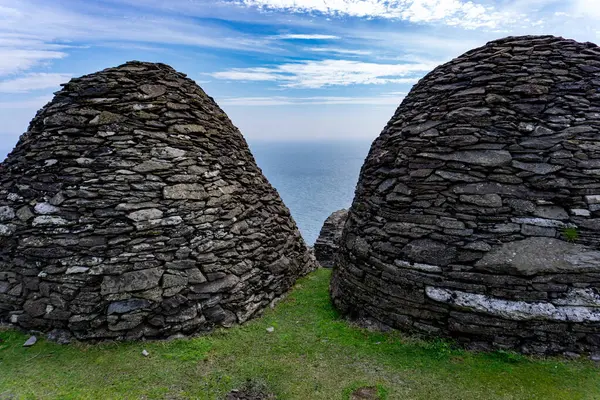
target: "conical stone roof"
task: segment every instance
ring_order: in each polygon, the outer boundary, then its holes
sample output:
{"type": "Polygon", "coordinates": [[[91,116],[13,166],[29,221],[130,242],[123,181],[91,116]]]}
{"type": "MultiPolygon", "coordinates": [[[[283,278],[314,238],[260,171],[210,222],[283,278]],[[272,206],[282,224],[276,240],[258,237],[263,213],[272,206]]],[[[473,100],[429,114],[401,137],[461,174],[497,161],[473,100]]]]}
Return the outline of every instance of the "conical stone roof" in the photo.
{"type": "Polygon", "coordinates": [[[23,328],[43,330],[65,329],[81,339],[163,337],[178,333],[189,333],[246,321],[286,293],[296,279],[316,267],[286,206],[257,166],[242,135],[213,100],[191,80],[164,64],[133,62],[72,80],[38,113],[8,158],[0,165],[0,318],[23,328]]]}
{"type": "Polygon", "coordinates": [[[600,348],[600,118],[600,50],[596,45],[550,36],[531,36],[503,38],[471,51],[435,69],[415,85],[373,145],[363,167],[344,231],[332,283],[332,295],[335,305],[347,315],[377,324],[430,335],[450,337],[474,349],[511,348],[526,352],[544,353],[596,351],[600,348]]]}

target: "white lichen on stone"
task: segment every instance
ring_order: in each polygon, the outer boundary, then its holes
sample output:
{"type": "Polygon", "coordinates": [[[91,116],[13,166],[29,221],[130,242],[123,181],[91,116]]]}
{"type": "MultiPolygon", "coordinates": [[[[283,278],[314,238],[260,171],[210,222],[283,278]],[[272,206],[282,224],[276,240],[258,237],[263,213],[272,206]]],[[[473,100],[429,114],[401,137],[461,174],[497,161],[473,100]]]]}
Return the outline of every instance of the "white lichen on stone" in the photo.
{"type": "Polygon", "coordinates": [[[182,157],[186,154],[185,150],[175,148],[168,146],[165,147],[157,148],[151,150],[151,155],[155,157],[166,159],[170,159],[182,157]]]}
{"type": "Polygon", "coordinates": [[[81,157],[82,158],[77,158],[75,161],[77,164],[86,166],[92,164],[94,160],[93,159],[81,157]]]}
{"type": "Polygon", "coordinates": [[[433,265],[426,264],[420,263],[410,263],[406,261],[400,260],[395,260],[394,263],[397,266],[403,268],[412,269],[426,272],[441,273],[442,271],[441,267],[433,265]]]}
{"type": "Polygon", "coordinates": [[[7,199],[11,201],[19,201],[23,200],[23,197],[15,193],[10,193],[7,195],[7,199]]]}
{"type": "MultiPolygon", "coordinates": [[[[577,322],[600,322],[600,298],[594,299],[596,306],[581,306],[569,305],[563,306],[559,303],[541,302],[512,301],[479,294],[429,286],[425,290],[427,296],[435,301],[474,311],[483,313],[509,320],[547,320],[577,322]]],[[[568,294],[565,298],[568,303],[581,303],[592,299],[581,297],[582,293],[574,292],[568,294]]]]}
{"type": "Polygon", "coordinates": [[[542,218],[512,218],[512,222],[519,224],[526,224],[538,226],[543,227],[568,228],[576,228],[577,225],[570,223],[565,223],[561,221],[557,220],[548,219],[542,218]]]}
{"type": "Polygon", "coordinates": [[[566,296],[558,299],[552,300],[552,303],[556,305],[581,306],[600,307],[600,294],[597,289],[589,288],[584,289],[578,288],[569,290],[566,296]]]}
{"type": "Polygon", "coordinates": [[[0,236],[5,236],[3,237],[11,236],[14,232],[15,230],[13,225],[8,225],[0,224],[0,236]]]}
{"type": "Polygon", "coordinates": [[[591,212],[589,210],[583,209],[571,209],[571,211],[572,215],[577,216],[587,217],[591,216],[591,212]]]}
{"type": "Polygon", "coordinates": [[[63,218],[54,216],[48,216],[44,215],[46,216],[39,216],[34,219],[32,223],[33,227],[42,226],[63,226],[68,225],[68,221],[63,218]]]}
{"type": "Polygon", "coordinates": [[[154,208],[150,209],[146,209],[133,212],[128,215],[128,218],[132,220],[137,222],[144,221],[160,219],[163,217],[163,213],[161,210],[154,208]]]}
{"type": "Polygon", "coordinates": [[[60,210],[59,208],[52,205],[48,203],[44,202],[45,203],[39,203],[35,205],[34,209],[37,214],[47,215],[48,214],[54,214],[59,212],[60,210]]]}
{"type": "Polygon", "coordinates": [[[587,195],[589,196],[585,196],[585,199],[588,204],[600,204],[600,195],[587,195]]]}
{"type": "Polygon", "coordinates": [[[90,268],[86,267],[77,266],[68,268],[65,274],[69,275],[72,274],[79,274],[88,272],[90,268]]]}

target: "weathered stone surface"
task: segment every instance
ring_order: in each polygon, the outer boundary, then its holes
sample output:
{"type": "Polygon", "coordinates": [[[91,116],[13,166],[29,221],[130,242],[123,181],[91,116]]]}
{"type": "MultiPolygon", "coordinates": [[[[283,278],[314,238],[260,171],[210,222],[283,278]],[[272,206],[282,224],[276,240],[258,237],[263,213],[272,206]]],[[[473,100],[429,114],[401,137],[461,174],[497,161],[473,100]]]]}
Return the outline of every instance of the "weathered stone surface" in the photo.
{"type": "Polygon", "coordinates": [[[161,219],[164,214],[161,210],[154,208],[150,209],[146,209],[137,211],[130,213],[127,217],[132,220],[137,222],[144,221],[161,219]]]}
{"type": "Polygon", "coordinates": [[[454,260],[456,254],[456,250],[453,246],[448,246],[443,243],[429,239],[419,239],[411,242],[403,248],[403,254],[409,261],[437,265],[447,265],[454,260]]]}
{"type": "Polygon", "coordinates": [[[65,345],[71,343],[72,337],[71,333],[68,331],[64,329],[54,329],[48,333],[47,338],[49,341],[54,342],[58,344],[65,345]]]}
{"type": "Polygon", "coordinates": [[[510,348],[524,352],[561,353],[599,352],[600,320],[598,294],[600,290],[600,84],[596,67],[600,62],[600,49],[594,44],[547,36],[503,38],[471,51],[435,69],[416,84],[372,146],[361,172],[354,200],[343,231],[330,289],[333,303],[343,314],[372,324],[454,339],[470,348],[510,348]]]}
{"type": "MultiPolygon", "coordinates": [[[[316,259],[322,267],[329,268],[333,268],[335,261],[335,256],[339,247],[339,241],[341,240],[342,230],[347,218],[348,210],[342,209],[331,214],[326,220],[315,243],[314,247],[316,259]]],[[[380,186],[379,190],[385,190],[390,189],[393,185],[393,181],[388,188],[382,187],[385,183],[380,186]]]]}
{"type": "Polygon", "coordinates": [[[502,206],[502,199],[499,195],[495,194],[487,194],[483,195],[461,195],[460,200],[465,203],[469,203],[484,207],[491,207],[493,208],[502,206]]]}
{"type": "Polygon", "coordinates": [[[542,218],[560,220],[569,220],[569,215],[563,207],[555,206],[538,206],[534,212],[534,216],[535,215],[542,218]]]}
{"type": "Polygon", "coordinates": [[[173,199],[182,200],[186,199],[193,200],[202,200],[208,198],[208,194],[205,190],[203,185],[197,184],[176,184],[178,185],[168,186],[164,188],[164,197],[167,199],[173,199]]]}
{"type": "Polygon", "coordinates": [[[590,196],[585,196],[585,199],[588,204],[600,204],[600,195],[588,195],[590,196]]]}
{"type": "Polygon", "coordinates": [[[7,237],[11,236],[14,234],[16,227],[13,225],[0,224],[0,236],[7,237]]]}
{"type": "Polygon", "coordinates": [[[185,125],[174,125],[168,129],[170,132],[186,134],[191,133],[196,133],[194,134],[202,133],[206,133],[206,129],[205,127],[201,125],[192,124],[189,124],[185,125]]]}
{"type": "Polygon", "coordinates": [[[120,275],[112,276],[108,275],[104,277],[101,287],[101,293],[106,294],[138,291],[152,288],[158,286],[158,283],[163,273],[162,269],[157,268],[152,269],[129,272],[120,275]]]}
{"type": "Polygon", "coordinates": [[[475,150],[471,151],[459,151],[447,154],[427,153],[422,153],[418,154],[419,157],[432,158],[450,161],[464,162],[465,163],[491,167],[495,167],[509,164],[512,159],[511,155],[508,151],[488,150],[475,150]]]}
{"type": "Polygon", "coordinates": [[[7,206],[4,206],[0,207],[0,222],[10,221],[11,220],[15,218],[15,213],[13,209],[13,208],[7,206]]]}
{"type": "Polygon", "coordinates": [[[34,210],[36,214],[40,214],[44,215],[49,214],[55,214],[59,212],[61,210],[57,207],[51,204],[44,202],[43,203],[39,203],[35,205],[34,210]]]}
{"type": "Polygon", "coordinates": [[[494,248],[475,264],[475,268],[499,274],[510,274],[531,276],[546,273],[573,273],[600,272],[600,250],[596,250],[580,245],[552,238],[532,237],[520,241],[505,243],[498,247],[494,248]]]}
{"type": "Polygon", "coordinates": [[[200,284],[193,287],[193,291],[197,293],[216,293],[231,289],[239,282],[239,278],[234,275],[228,275],[227,277],[217,280],[200,284]]]}
{"type": "Polygon", "coordinates": [[[150,301],[141,299],[131,299],[112,303],[108,306],[107,313],[108,315],[115,314],[123,314],[142,309],[147,308],[152,304],[150,301]]]}
{"type": "Polygon", "coordinates": [[[167,88],[163,85],[151,84],[145,84],[140,86],[140,90],[146,95],[144,97],[147,99],[158,97],[166,93],[167,88]]]}
{"type": "Polygon", "coordinates": [[[540,175],[546,175],[550,173],[558,171],[562,169],[562,166],[556,165],[552,165],[545,163],[526,163],[515,161],[511,164],[516,168],[534,173],[540,175]]]}
{"type": "Polygon", "coordinates": [[[136,165],[133,169],[134,171],[142,173],[154,172],[155,171],[167,170],[171,168],[172,164],[163,161],[153,160],[148,160],[136,165]]]}
{"type": "Polygon", "coordinates": [[[91,120],[89,122],[90,125],[106,125],[114,123],[120,122],[124,119],[121,115],[106,111],[102,111],[102,112],[91,120]]]}
{"type": "Polygon", "coordinates": [[[37,115],[13,151],[0,166],[0,323],[9,322],[25,329],[55,332],[59,341],[62,336],[85,340],[154,338],[193,333],[244,322],[285,294],[297,278],[316,268],[316,262],[304,242],[288,210],[256,164],[241,134],[215,102],[196,83],[164,64],[134,62],[71,80],[37,115]]]}
{"type": "Polygon", "coordinates": [[[18,209],[16,213],[17,217],[22,221],[27,221],[35,216],[34,215],[28,206],[23,206],[18,209]]]}
{"type": "Polygon", "coordinates": [[[151,155],[158,158],[169,159],[177,158],[182,157],[186,154],[187,151],[167,146],[166,147],[151,149],[151,155]]]}
{"type": "Polygon", "coordinates": [[[520,231],[523,235],[528,236],[548,237],[552,237],[552,238],[557,236],[557,230],[554,228],[546,227],[542,227],[534,225],[523,224],[520,231]]]}

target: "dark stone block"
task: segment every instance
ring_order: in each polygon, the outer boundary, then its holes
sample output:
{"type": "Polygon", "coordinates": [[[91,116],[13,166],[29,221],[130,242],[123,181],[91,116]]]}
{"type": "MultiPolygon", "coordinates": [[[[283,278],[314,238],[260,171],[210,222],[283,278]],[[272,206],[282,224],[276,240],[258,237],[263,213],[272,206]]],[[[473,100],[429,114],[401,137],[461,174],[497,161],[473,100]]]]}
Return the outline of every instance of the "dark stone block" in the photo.
{"type": "Polygon", "coordinates": [[[456,248],[443,243],[427,239],[419,239],[411,242],[404,247],[403,252],[404,256],[409,260],[416,262],[444,266],[449,264],[456,258],[456,248]]]}
{"type": "Polygon", "coordinates": [[[123,314],[142,309],[148,308],[152,304],[150,301],[141,299],[131,299],[112,303],[108,306],[107,315],[116,314],[123,314]]]}

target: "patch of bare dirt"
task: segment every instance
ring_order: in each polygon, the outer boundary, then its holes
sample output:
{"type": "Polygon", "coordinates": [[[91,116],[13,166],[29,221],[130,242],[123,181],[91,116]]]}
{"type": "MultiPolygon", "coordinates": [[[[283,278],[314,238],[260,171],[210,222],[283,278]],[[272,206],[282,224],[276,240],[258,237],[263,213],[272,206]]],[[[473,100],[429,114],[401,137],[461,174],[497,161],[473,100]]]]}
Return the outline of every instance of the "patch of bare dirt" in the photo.
{"type": "Polygon", "coordinates": [[[377,393],[377,389],[374,387],[364,387],[356,389],[354,392],[353,391],[350,397],[350,400],[379,400],[379,397],[377,393]]]}

